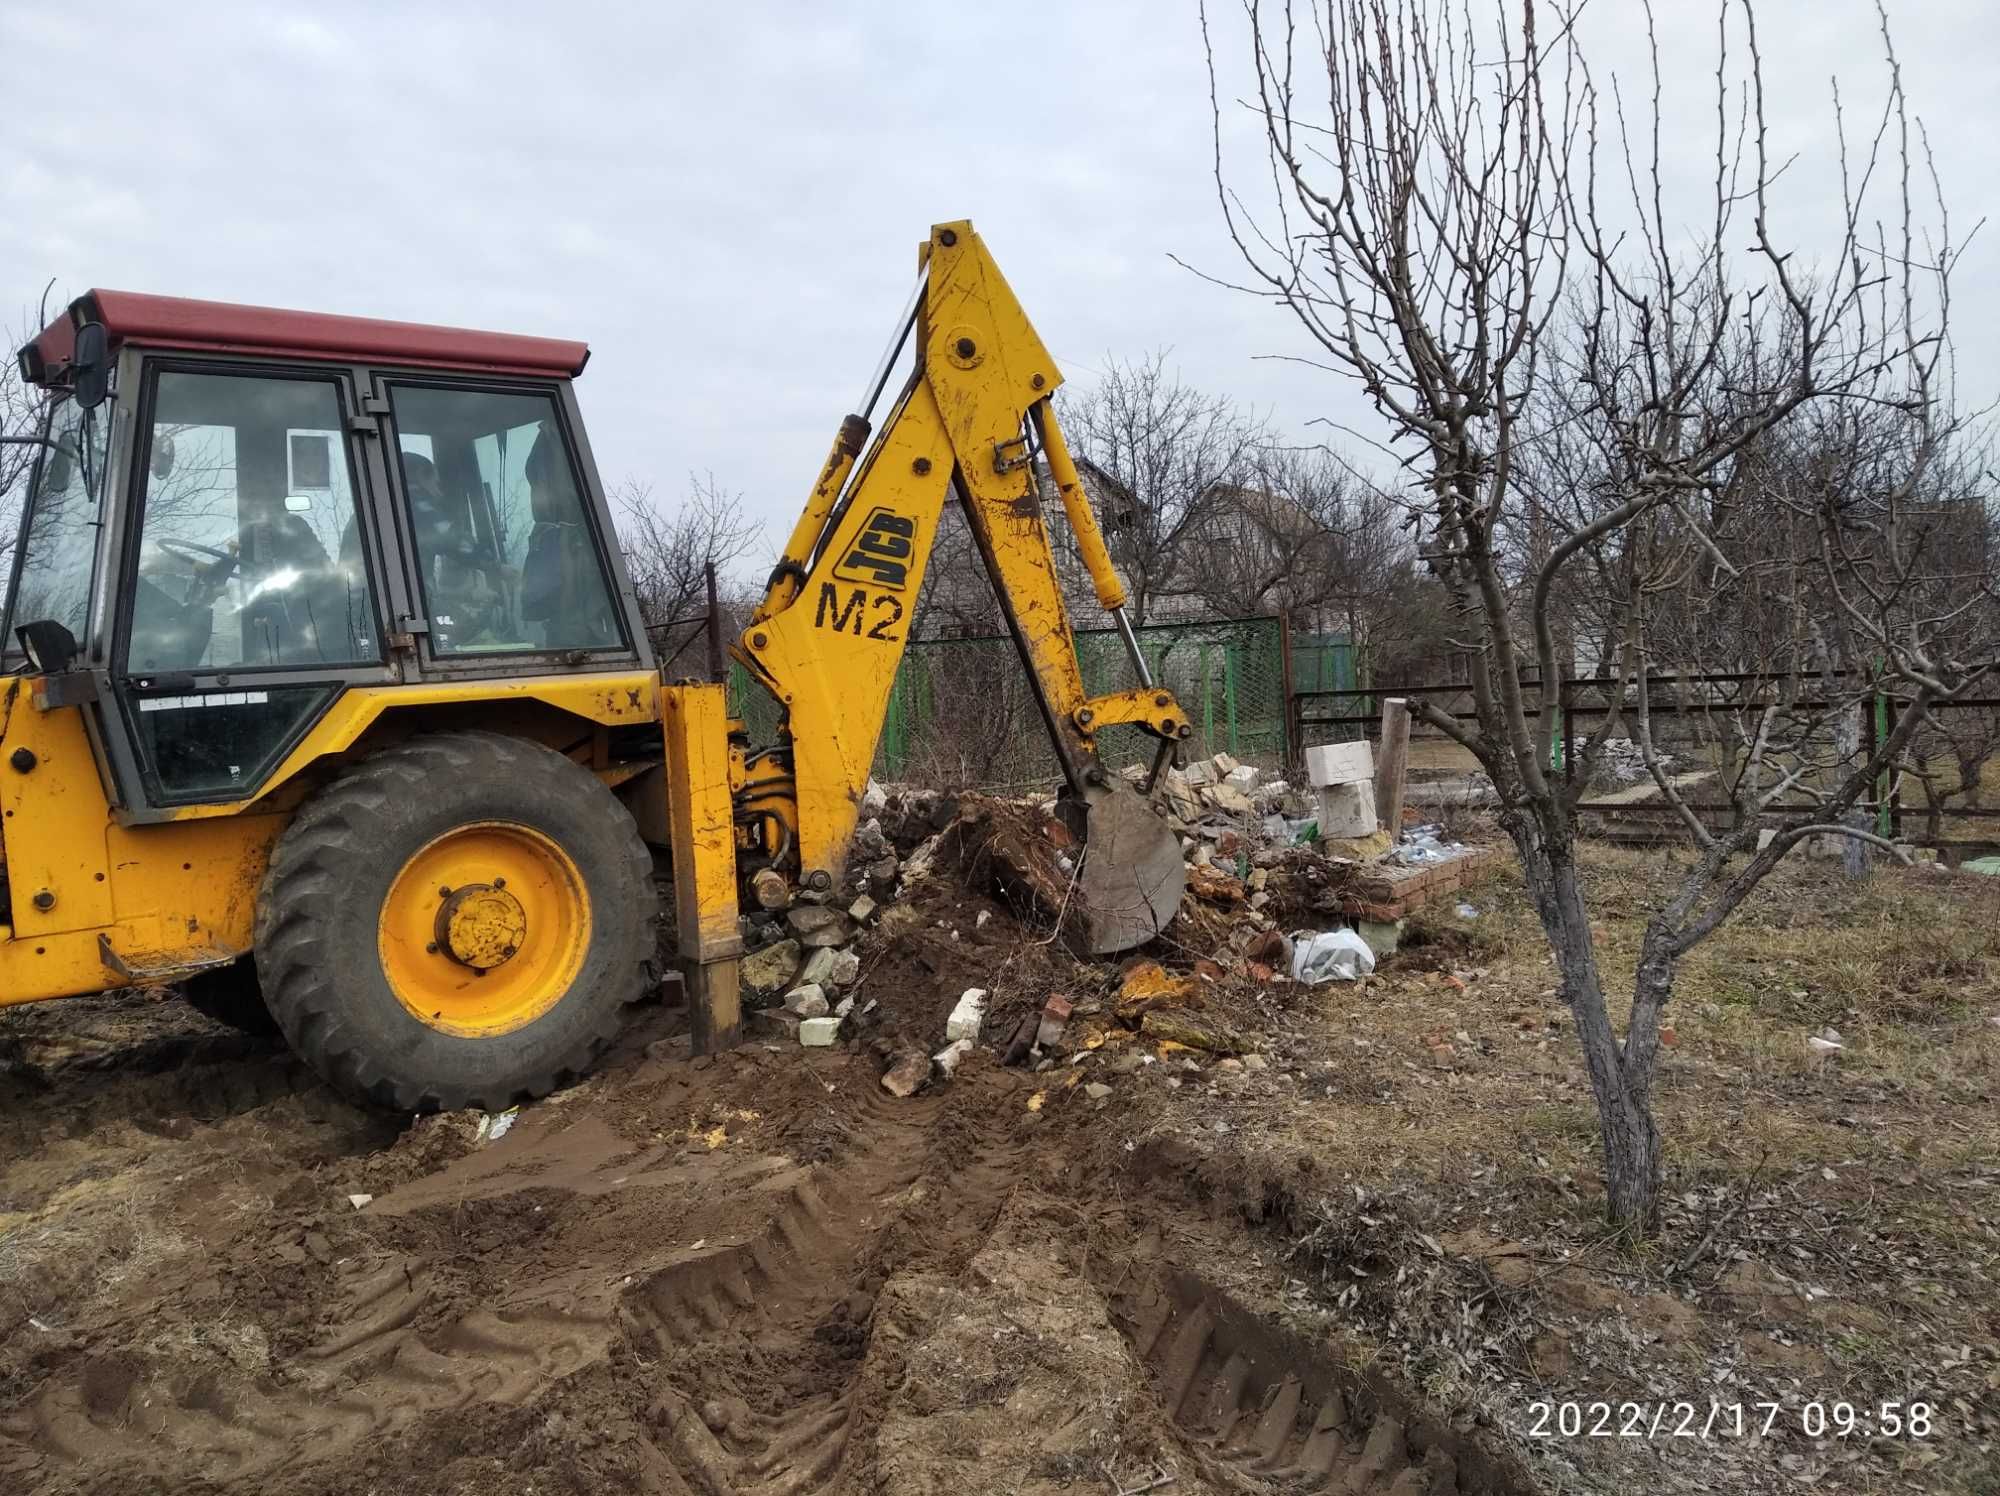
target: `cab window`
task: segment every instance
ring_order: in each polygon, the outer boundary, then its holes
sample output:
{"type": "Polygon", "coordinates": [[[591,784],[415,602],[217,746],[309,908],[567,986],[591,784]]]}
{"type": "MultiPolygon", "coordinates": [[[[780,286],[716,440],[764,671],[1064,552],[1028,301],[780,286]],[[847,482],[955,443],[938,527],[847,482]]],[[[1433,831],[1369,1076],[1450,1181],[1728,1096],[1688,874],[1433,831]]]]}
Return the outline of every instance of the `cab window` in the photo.
{"type": "Polygon", "coordinates": [[[45,434],[52,446],[42,447],[33,466],[34,478],[21,534],[17,576],[11,598],[4,599],[4,654],[17,653],[13,630],[20,624],[48,620],[63,624],[81,644],[85,639],[109,426],[109,406],[87,413],[66,398],[54,407],[45,434]]]}
{"type": "Polygon", "coordinates": [[[382,656],[374,604],[359,537],[352,475],[345,450],[338,388],[332,381],[167,371],[157,375],[147,447],[140,457],[145,486],[126,667],[133,674],[275,668],[311,668],[379,662],[382,656]]]}
{"type": "Polygon", "coordinates": [[[573,461],[552,397],[544,395],[404,385],[390,388],[402,482],[429,621],[432,651],[439,656],[620,649],[625,642],[600,550],[590,528],[573,461]]]}

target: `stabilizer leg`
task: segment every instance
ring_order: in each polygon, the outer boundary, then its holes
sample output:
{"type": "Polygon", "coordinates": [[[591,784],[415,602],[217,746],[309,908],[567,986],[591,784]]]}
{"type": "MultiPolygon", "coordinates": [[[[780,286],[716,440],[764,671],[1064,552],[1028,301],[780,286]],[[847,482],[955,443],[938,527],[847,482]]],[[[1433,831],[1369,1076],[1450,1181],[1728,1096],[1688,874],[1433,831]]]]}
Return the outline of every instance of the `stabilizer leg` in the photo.
{"type": "Polygon", "coordinates": [[[741,955],[733,814],[729,777],[728,716],[725,688],[717,683],[668,686],[661,693],[667,767],[668,802],[680,961],[689,996],[693,1053],[707,1054],[736,1046],[742,1036],[737,964],[741,955]]]}

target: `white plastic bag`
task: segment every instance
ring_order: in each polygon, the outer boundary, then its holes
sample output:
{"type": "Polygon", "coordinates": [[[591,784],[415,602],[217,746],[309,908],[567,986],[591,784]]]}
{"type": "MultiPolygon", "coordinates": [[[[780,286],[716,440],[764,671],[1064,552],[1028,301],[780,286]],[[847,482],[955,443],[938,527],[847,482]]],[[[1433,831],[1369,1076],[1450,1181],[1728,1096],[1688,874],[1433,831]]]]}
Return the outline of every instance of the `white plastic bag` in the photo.
{"type": "Polygon", "coordinates": [[[1291,972],[1293,979],[1311,986],[1335,980],[1354,981],[1373,972],[1376,963],[1373,951],[1355,930],[1345,927],[1325,932],[1300,931],[1293,935],[1293,956],[1291,972]]]}

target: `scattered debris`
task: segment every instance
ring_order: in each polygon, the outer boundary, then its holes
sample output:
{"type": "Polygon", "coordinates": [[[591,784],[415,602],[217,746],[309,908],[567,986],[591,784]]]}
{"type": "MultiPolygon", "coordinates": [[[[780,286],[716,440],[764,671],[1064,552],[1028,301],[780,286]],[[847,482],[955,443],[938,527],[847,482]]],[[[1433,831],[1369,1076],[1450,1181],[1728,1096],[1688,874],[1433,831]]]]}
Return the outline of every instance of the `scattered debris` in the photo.
{"type": "Polygon", "coordinates": [[[976,1042],[982,1026],[988,993],[985,989],[969,988],[964,991],[946,1022],[945,1035],[948,1041],[976,1042]]]}
{"type": "Polygon", "coordinates": [[[374,1198],[373,1193],[349,1193],[347,1198],[351,1206],[357,1210],[365,1208],[374,1198]]]}
{"type": "Polygon", "coordinates": [[[1113,1088],[1108,1084],[1101,1082],[1091,1082],[1084,1085],[1083,1090],[1086,1096],[1093,1100],[1102,1100],[1108,1098],[1113,1092],[1113,1088]]]}
{"type": "Polygon", "coordinates": [[[503,1112],[482,1116],[474,1138],[491,1142],[500,1140],[512,1127],[519,1116],[519,1107],[512,1107],[503,1112]]]}
{"type": "Polygon", "coordinates": [[[969,1039],[960,1039],[953,1042],[932,1057],[935,1068],[948,1078],[954,1073],[958,1065],[973,1048],[973,1041],[969,1039]]]}
{"type": "Polygon", "coordinates": [[[796,941],[784,939],[747,954],[739,962],[739,984],[758,996],[774,996],[792,985],[800,964],[800,947],[796,941]]]}
{"type": "Polygon", "coordinates": [[[1353,981],[1373,972],[1376,962],[1375,954],[1366,939],[1353,929],[1340,928],[1323,932],[1299,931],[1293,935],[1292,978],[1308,985],[1316,985],[1331,981],[1353,981]]]}
{"type": "Polygon", "coordinates": [[[810,985],[821,986],[832,981],[836,961],[840,953],[829,947],[814,948],[797,976],[797,985],[802,986],[810,985]]]}
{"type": "Polygon", "coordinates": [[[1141,1020],[1141,1031],[1150,1036],[1209,1053],[1232,1055],[1242,1052],[1247,1047],[1239,1036],[1222,1024],[1203,1020],[1183,1009],[1155,1008],[1146,1013],[1141,1020]]]}
{"type": "Polygon", "coordinates": [[[932,1068],[932,1058],[919,1051],[907,1051],[897,1056],[880,1078],[882,1089],[897,1097],[906,1099],[929,1082],[932,1068]]]}
{"type": "Polygon", "coordinates": [[[827,1016],[817,1016],[804,1019],[799,1025],[799,1042],[804,1047],[830,1047],[836,1040],[842,1021],[839,1017],[827,1016]]]}
{"type": "Polygon", "coordinates": [[[786,994],[783,1005],[785,1010],[802,1019],[813,1019],[825,1017],[831,1009],[821,987],[816,984],[809,983],[799,986],[786,994]]]}
{"type": "Polygon", "coordinates": [[[1044,1005],[1038,1023],[1035,1042],[1040,1048],[1049,1049],[1061,1042],[1073,1012],[1073,1005],[1068,998],[1058,994],[1050,997],[1044,1005]]]}

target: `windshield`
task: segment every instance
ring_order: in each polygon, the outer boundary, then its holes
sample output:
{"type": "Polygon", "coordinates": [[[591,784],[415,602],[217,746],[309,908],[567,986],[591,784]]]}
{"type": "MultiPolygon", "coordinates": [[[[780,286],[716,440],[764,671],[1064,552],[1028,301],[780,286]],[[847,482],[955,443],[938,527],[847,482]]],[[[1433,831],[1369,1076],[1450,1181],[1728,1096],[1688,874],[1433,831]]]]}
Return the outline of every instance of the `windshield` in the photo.
{"type": "Polygon", "coordinates": [[[21,623],[50,620],[64,624],[81,644],[85,640],[91,579],[98,529],[98,502],[103,480],[107,411],[84,411],[65,398],[53,407],[44,433],[55,445],[39,449],[15,563],[14,583],[5,610],[4,656],[11,661],[20,655],[14,629],[21,623]]]}

